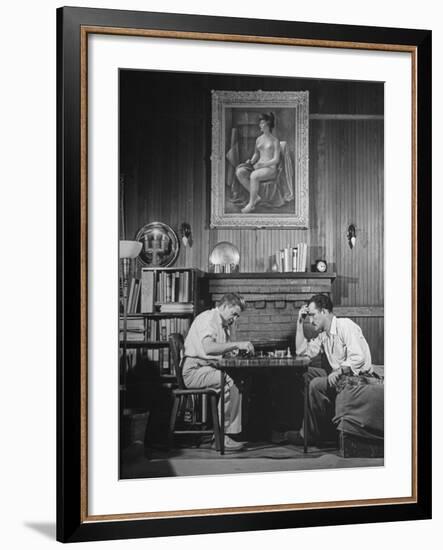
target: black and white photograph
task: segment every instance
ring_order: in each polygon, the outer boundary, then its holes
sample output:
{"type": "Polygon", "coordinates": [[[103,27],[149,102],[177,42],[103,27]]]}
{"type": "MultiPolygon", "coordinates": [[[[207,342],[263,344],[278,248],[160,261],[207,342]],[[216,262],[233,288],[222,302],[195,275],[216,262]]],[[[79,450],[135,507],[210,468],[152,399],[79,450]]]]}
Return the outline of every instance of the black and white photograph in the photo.
{"type": "Polygon", "coordinates": [[[286,471],[384,467],[384,82],[143,70],[119,69],[119,289],[119,401],[119,459],[121,479],[236,474],[286,471]]]}
{"type": "Polygon", "coordinates": [[[443,470],[437,466],[443,450],[441,432],[443,370],[439,367],[438,318],[443,295],[437,291],[441,264],[443,170],[431,153],[440,151],[443,108],[438,93],[443,82],[441,66],[443,22],[436,2],[291,2],[172,0],[78,0],[70,7],[59,1],[6,3],[2,13],[2,193],[2,409],[2,548],[46,550],[81,541],[81,549],[167,550],[286,549],[371,550],[391,547],[416,550],[441,538],[443,470]]]}

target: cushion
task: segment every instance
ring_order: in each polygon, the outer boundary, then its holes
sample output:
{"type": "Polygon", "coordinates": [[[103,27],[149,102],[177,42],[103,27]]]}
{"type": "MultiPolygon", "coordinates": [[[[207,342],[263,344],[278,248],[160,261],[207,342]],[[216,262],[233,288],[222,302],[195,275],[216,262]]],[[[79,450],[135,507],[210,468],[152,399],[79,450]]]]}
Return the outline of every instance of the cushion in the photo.
{"type": "Polygon", "coordinates": [[[335,416],[333,421],[339,431],[368,439],[379,440],[383,440],[384,436],[384,384],[382,382],[373,384],[345,384],[343,389],[337,394],[335,416]]]}

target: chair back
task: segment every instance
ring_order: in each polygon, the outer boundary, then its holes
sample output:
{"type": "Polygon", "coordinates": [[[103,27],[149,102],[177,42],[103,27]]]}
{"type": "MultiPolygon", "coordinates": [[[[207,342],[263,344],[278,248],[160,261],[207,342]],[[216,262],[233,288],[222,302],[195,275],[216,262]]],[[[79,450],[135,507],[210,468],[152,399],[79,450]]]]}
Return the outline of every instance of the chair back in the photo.
{"type": "Polygon", "coordinates": [[[182,373],[182,369],[184,357],[183,358],[184,342],[183,335],[179,333],[172,333],[169,337],[169,344],[170,358],[172,370],[176,375],[179,389],[185,389],[186,387],[184,383],[182,373]]]}
{"type": "Polygon", "coordinates": [[[279,175],[286,170],[286,163],[289,161],[291,164],[290,157],[288,147],[286,141],[280,141],[280,158],[278,166],[277,165],[278,175],[279,175]]]}

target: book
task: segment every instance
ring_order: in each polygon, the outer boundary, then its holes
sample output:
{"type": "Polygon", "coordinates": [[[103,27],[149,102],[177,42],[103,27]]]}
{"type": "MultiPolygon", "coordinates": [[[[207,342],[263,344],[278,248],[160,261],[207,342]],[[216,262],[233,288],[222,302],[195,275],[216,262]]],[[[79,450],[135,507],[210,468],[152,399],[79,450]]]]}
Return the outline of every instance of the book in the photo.
{"type": "Polygon", "coordinates": [[[131,280],[129,287],[129,291],[127,299],[127,311],[128,313],[131,312],[131,305],[133,297],[134,288],[135,284],[135,279],[134,276],[131,280]]]}
{"type": "Polygon", "coordinates": [[[307,244],[303,242],[302,249],[301,267],[300,271],[304,272],[306,271],[307,255],[307,244]]]}
{"type": "Polygon", "coordinates": [[[183,293],[182,300],[183,302],[187,302],[189,300],[188,295],[189,275],[189,273],[187,272],[183,272],[183,293]]]}
{"type": "Polygon", "coordinates": [[[135,311],[135,302],[137,290],[139,283],[137,280],[133,279],[134,283],[132,286],[133,286],[129,301],[128,302],[128,313],[134,313],[135,311]]]}
{"type": "Polygon", "coordinates": [[[155,299],[154,295],[155,275],[154,271],[146,269],[142,269],[141,282],[141,313],[149,313],[154,311],[154,307],[155,299]]]}
{"type": "Polygon", "coordinates": [[[297,265],[298,249],[299,248],[296,247],[292,248],[292,271],[295,272],[297,271],[297,265]]]}
{"type": "Polygon", "coordinates": [[[194,303],[171,302],[171,303],[160,304],[160,312],[167,313],[192,313],[194,309],[194,303]]]}
{"type": "Polygon", "coordinates": [[[171,302],[172,300],[172,280],[171,273],[165,273],[165,302],[171,302]]]}
{"type": "Polygon", "coordinates": [[[298,243],[297,248],[298,246],[297,267],[297,271],[300,272],[305,271],[305,267],[304,267],[306,259],[306,247],[307,247],[306,243],[298,243]]]}
{"type": "Polygon", "coordinates": [[[175,297],[176,289],[176,274],[175,272],[171,274],[171,302],[175,302],[176,300],[176,295],[175,297]]]}
{"type": "Polygon", "coordinates": [[[136,287],[134,305],[133,312],[135,313],[139,311],[140,296],[141,290],[141,283],[139,280],[138,283],[136,287]]]}
{"type": "Polygon", "coordinates": [[[283,254],[283,271],[286,272],[292,271],[292,249],[288,246],[284,249],[283,254]]]}
{"type": "Polygon", "coordinates": [[[180,272],[176,272],[174,277],[175,283],[174,302],[179,302],[180,300],[179,296],[180,290],[180,272]]]}

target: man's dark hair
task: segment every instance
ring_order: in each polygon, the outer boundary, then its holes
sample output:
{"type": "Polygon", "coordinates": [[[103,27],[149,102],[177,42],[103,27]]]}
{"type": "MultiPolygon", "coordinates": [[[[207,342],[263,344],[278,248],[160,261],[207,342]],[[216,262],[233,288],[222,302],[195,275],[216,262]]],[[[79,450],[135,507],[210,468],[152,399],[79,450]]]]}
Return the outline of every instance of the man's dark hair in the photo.
{"type": "Polygon", "coordinates": [[[239,306],[242,312],[244,310],[246,306],[246,305],[245,301],[243,297],[237,294],[233,293],[226,293],[221,299],[219,303],[219,307],[225,304],[227,305],[234,306],[239,306]]]}
{"type": "Polygon", "coordinates": [[[313,303],[314,303],[317,309],[320,310],[325,309],[332,313],[333,309],[333,305],[331,300],[329,296],[324,294],[316,294],[318,295],[314,295],[309,299],[308,304],[313,303]]]}

